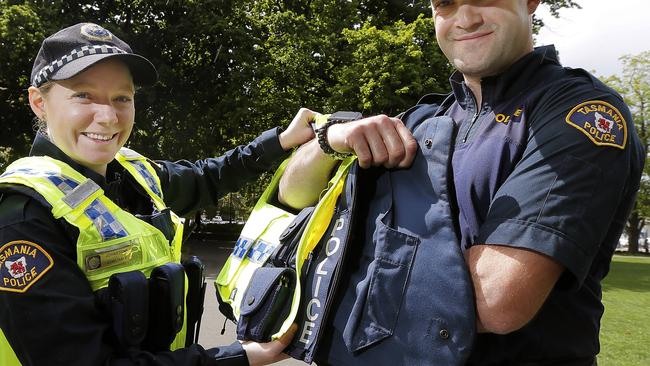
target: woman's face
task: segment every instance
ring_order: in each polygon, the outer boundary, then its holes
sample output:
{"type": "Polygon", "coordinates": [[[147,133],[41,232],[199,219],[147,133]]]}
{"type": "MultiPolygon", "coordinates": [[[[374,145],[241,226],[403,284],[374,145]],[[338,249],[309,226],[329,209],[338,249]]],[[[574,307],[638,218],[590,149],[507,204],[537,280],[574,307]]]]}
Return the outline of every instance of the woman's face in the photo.
{"type": "Polygon", "coordinates": [[[134,102],[135,89],[129,69],[122,61],[111,59],[98,63],[72,78],[56,82],[46,94],[35,88],[30,88],[30,103],[35,113],[46,122],[49,137],[54,144],[75,161],[105,176],[107,165],[128,139],[132,130],[135,115],[134,102]]]}

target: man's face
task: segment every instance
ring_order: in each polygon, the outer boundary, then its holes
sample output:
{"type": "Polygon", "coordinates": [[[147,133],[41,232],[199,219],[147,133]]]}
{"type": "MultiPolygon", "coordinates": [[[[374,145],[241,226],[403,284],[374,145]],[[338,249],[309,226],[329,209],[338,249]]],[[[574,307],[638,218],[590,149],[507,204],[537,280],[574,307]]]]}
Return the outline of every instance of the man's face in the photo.
{"type": "Polygon", "coordinates": [[[437,40],[442,51],[454,66],[467,77],[480,78],[497,74],[503,71],[513,63],[533,49],[531,22],[531,15],[541,0],[432,0],[432,6],[437,40]]]}

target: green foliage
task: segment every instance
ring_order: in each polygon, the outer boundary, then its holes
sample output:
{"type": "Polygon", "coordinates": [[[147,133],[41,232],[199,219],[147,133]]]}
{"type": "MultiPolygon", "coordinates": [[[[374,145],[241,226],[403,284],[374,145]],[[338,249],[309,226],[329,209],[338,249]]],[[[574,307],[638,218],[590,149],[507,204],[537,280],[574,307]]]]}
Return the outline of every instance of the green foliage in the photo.
{"type": "MultiPolygon", "coordinates": [[[[277,125],[286,125],[301,106],[327,112],[343,109],[363,111],[367,115],[376,113],[397,114],[416,102],[423,94],[446,91],[450,68],[437,47],[430,15],[429,1],[329,0],[252,1],[236,0],[71,0],[0,0],[0,115],[5,134],[0,135],[0,170],[10,161],[27,154],[32,136],[32,115],[25,96],[33,59],[43,38],[66,26],[85,21],[100,24],[128,42],[135,51],[148,57],[160,72],[157,85],[138,90],[136,98],[136,124],[128,146],[156,159],[196,159],[220,154],[238,144],[247,142],[262,131],[277,125]]],[[[243,204],[253,203],[261,187],[259,183],[241,191],[243,204]]],[[[574,5],[571,0],[551,0],[551,9],[574,5]]]]}
{"type": "MultiPolygon", "coordinates": [[[[639,136],[647,152],[650,141],[650,51],[646,51],[636,55],[625,55],[620,58],[623,64],[622,75],[616,75],[603,78],[606,83],[615,89],[623,96],[626,103],[629,107],[639,136]]],[[[650,217],[650,164],[646,164],[635,206],[626,225],[626,231],[630,240],[630,251],[635,253],[638,249],[636,242],[640,231],[650,217]]]]}
{"type": "Polygon", "coordinates": [[[435,36],[431,18],[420,15],[414,22],[407,24],[400,20],[381,29],[368,23],[357,29],[347,29],[342,32],[350,52],[350,60],[334,72],[337,83],[329,100],[330,109],[348,109],[361,111],[368,115],[380,113],[397,114],[407,106],[415,104],[422,95],[433,92],[445,92],[448,88],[447,79],[451,71],[445,58],[433,40],[435,36]]]}
{"type": "Polygon", "coordinates": [[[4,167],[7,163],[28,152],[32,135],[32,116],[28,104],[26,92],[31,72],[31,63],[45,34],[43,30],[43,26],[36,12],[29,5],[11,5],[4,3],[0,3],[0,123],[3,127],[3,132],[0,136],[0,168],[4,167]]]}
{"type": "Polygon", "coordinates": [[[598,364],[602,366],[644,366],[650,364],[650,351],[647,346],[650,342],[650,320],[646,310],[650,301],[650,257],[630,257],[614,256],[610,272],[603,282],[603,302],[605,306],[605,312],[602,319],[600,336],[601,342],[601,352],[598,358],[598,364]]]}

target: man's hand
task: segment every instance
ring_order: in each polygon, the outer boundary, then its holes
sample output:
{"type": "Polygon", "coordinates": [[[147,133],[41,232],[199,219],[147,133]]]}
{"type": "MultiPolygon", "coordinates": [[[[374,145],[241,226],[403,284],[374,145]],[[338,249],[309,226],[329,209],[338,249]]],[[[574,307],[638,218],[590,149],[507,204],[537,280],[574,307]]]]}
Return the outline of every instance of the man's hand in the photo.
{"type": "MultiPolygon", "coordinates": [[[[327,132],[328,142],[333,149],[342,153],[353,152],[358,158],[359,165],[363,168],[368,168],[372,166],[383,166],[387,168],[406,168],[411,165],[417,150],[417,143],[403,123],[398,118],[390,118],[384,115],[380,115],[355,121],[333,125],[329,127],[327,132]]],[[[278,200],[288,206],[298,209],[314,204],[318,199],[321,192],[325,188],[337,161],[322,151],[317,140],[313,139],[298,150],[287,166],[279,184],[278,200]]],[[[306,109],[303,113],[311,119],[317,114],[306,109]]]]}
{"type": "Polygon", "coordinates": [[[387,168],[406,168],[410,166],[417,150],[417,143],[410,132],[399,119],[387,117],[386,115],[378,115],[361,120],[329,126],[328,132],[328,142],[333,149],[341,153],[352,152],[358,157],[359,164],[363,169],[372,166],[383,166],[387,168]]]}
{"type": "Polygon", "coordinates": [[[260,343],[248,341],[243,341],[242,346],[246,353],[248,359],[251,366],[265,365],[283,360],[288,358],[288,356],[282,352],[290,343],[294,336],[297,329],[297,324],[292,324],[288,331],[277,340],[266,343],[260,343]]]}

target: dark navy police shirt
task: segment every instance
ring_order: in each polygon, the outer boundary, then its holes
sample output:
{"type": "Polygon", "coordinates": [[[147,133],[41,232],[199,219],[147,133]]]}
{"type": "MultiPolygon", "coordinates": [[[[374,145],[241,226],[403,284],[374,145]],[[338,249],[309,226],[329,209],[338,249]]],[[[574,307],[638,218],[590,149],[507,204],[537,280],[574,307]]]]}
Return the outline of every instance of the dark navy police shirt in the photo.
{"type": "Polygon", "coordinates": [[[465,250],[475,244],[497,244],[532,250],[551,257],[565,267],[566,271],[535,318],[520,330],[507,335],[479,334],[469,365],[515,364],[520,362],[551,361],[590,359],[599,352],[598,330],[603,311],[600,282],[609,270],[609,263],[635,199],[645,155],[628,109],[619,95],[582,69],[563,68],[558,62],[555,49],[549,46],[539,48],[518,61],[504,74],[482,80],[482,106],[477,106],[474,97],[458,72],[450,77],[453,93],[438,111],[453,118],[458,128],[452,162],[453,177],[458,205],[458,219],[462,246],[465,250]]]}

